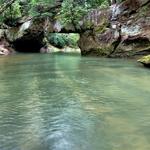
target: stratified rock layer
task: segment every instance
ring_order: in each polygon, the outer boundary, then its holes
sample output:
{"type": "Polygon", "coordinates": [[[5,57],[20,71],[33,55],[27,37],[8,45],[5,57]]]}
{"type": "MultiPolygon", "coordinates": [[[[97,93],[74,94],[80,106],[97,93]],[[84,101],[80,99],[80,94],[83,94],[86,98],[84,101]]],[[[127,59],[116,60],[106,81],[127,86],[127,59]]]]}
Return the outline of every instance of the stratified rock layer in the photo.
{"type": "Polygon", "coordinates": [[[93,54],[102,56],[103,55],[111,57],[128,57],[132,56],[150,54],[150,1],[148,0],[127,0],[122,3],[113,5],[108,9],[106,10],[94,10],[91,12],[85,17],[84,26],[88,26],[89,30],[82,33],[81,34],[79,42],[79,46],[81,49],[83,55],[93,55],[93,54]]]}

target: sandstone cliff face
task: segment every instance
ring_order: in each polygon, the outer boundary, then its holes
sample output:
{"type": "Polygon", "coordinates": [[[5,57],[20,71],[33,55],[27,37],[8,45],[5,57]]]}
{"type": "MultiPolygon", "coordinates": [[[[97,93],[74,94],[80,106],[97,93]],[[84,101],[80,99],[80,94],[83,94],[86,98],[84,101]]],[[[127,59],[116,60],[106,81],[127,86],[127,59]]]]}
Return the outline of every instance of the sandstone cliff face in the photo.
{"type": "Polygon", "coordinates": [[[1,41],[0,46],[0,50],[1,54],[7,54],[12,52],[12,48],[18,51],[27,52],[40,52],[44,45],[45,45],[44,40],[45,33],[50,32],[80,32],[80,38],[78,44],[81,50],[82,55],[92,55],[114,57],[129,57],[133,56],[150,54],[150,0],[126,0],[122,3],[113,5],[107,9],[100,9],[102,10],[96,9],[91,11],[85,16],[83,20],[79,22],[80,30],[76,31],[70,25],[70,28],[64,27],[56,20],[51,20],[44,18],[28,18],[20,22],[20,26],[16,28],[15,27],[6,29],[0,31],[0,37],[1,41]]]}
{"type": "Polygon", "coordinates": [[[98,55],[102,56],[103,55],[111,57],[126,57],[139,55],[148,54],[150,53],[150,1],[148,0],[127,0],[120,4],[117,4],[113,5],[107,10],[94,10],[87,15],[85,20],[84,23],[89,26],[89,30],[81,34],[79,42],[79,46],[81,49],[83,55],[98,55]]]}

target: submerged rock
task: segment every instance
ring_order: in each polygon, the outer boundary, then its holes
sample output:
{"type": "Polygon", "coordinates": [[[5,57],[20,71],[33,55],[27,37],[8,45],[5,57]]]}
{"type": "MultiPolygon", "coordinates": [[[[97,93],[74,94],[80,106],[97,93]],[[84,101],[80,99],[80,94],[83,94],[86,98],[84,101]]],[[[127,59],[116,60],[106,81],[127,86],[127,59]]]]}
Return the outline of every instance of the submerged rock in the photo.
{"type": "Polygon", "coordinates": [[[138,60],[138,62],[142,63],[144,66],[149,67],[150,67],[150,55],[146,55],[148,56],[145,56],[138,60]]]}

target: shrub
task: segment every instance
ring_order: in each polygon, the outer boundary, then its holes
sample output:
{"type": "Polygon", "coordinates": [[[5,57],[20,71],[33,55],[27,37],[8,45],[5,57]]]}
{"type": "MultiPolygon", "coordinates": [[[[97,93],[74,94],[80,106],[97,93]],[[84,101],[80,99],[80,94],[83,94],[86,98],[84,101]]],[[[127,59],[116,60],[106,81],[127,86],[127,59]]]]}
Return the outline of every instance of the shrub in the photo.
{"type": "Polygon", "coordinates": [[[77,34],[67,34],[55,33],[51,33],[48,37],[48,39],[49,43],[55,46],[56,47],[60,48],[64,48],[66,46],[73,47],[77,47],[77,42],[79,38],[79,35],[77,34]]]}

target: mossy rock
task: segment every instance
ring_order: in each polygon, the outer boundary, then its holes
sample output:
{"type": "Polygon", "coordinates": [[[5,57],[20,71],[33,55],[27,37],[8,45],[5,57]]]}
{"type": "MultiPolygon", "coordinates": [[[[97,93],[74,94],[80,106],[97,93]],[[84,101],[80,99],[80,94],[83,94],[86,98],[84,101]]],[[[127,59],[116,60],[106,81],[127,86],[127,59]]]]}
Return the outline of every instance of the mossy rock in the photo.
{"type": "Polygon", "coordinates": [[[146,55],[148,56],[145,56],[138,60],[138,62],[142,63],[144,66],[149,67],[150,67],[150,55],[146,55]]]}
{"type": "Polygon", "coordinates": [[[94,32],[97,33],[101,33],[101,34],[105,32],[106,31],[109,24],[108,20],[104,18],[102,18],[101,23],[98,25],[94,27],[94,32]]]}
{"type": "Polygon", "coordinates": [[[84,22],[84,26],[87,30],[88,29],[94,28],[94,24],[89,20],[88,20],[84,22]]]}
{"type": "Polygon", "coordinates": [[[111,45],[109,46],[102,46],[96,49],[98,55],[103,56],[109,56],[113,48],[111,45]]]}
{"type": "Polygon", "coordinates": [[[98,34],[101,34],[105,32],[106,30],[107,32],[107,25],[103,24],[105,25],[99,26],[94,28],[94,32],[98,34]]]}

